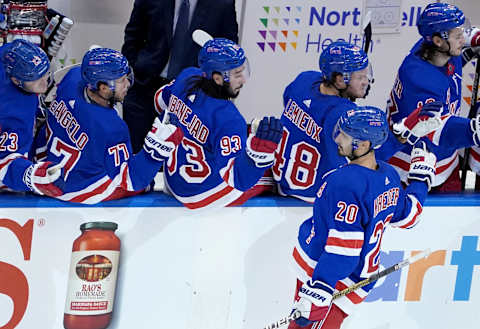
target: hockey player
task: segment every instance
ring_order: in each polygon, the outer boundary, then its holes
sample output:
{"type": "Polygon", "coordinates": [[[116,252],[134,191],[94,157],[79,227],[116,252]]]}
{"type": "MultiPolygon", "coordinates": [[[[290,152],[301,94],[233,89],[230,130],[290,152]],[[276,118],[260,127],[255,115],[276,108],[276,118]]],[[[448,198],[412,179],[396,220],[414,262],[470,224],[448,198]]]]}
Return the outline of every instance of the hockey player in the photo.
{"type": "Polygon", "coordinates": [[[0,179],[2,188],[15,191],[32,191],[38,194],[44,194],[50,196],[60,196],[62,192],[63,179],[61,166],[55,165],[51,162],[41,162],[35,163],[33,145],[35,135],[36,119],[42,113],[40,95],[47,90],[50,74],[50,63],[44,51],[37,46],[25,40],[15,40],[5,45],[0,49],[2,65],[0,81],[0,179]]]}
{"type": "Polygon", "coordinates": [[[248,72],[248,62],[243,49],[228,39],[216,38],[205,43],[199,53],[198,60],[200,68],[192,67],[183,70],[174,82],[159,89],[155,96],[155,104],[157,111],[165,113],[167,111],[171,117],[177,117],[184,132],[185,136],[165,171],[166,186],[173,195],[187,207],[192,209],[210,207],[219,207],[228,205],[237,200],[245,201],[249,189],[263,176],[263,172],[273,164],[273,154],[281,137],[282,127],[278,119],[265,117],[261,120],[255,134],[246,135],[247,127],[245,121],[231,100],[237,96],[246,80],[248,72]]]}
{"type": "MultiPolygon", "coordinates": [[[[309,202],[313,202],[320,185],[323,174],[347,162],[346,158],[337,154],[337,146],[331,138],[332,132],[335,124],[344,111],[355,107],[354,101],[365,96],[369,83],[369,63],[366,53],[357,46],[343,41],[336,41],[329,45],[321,54],[319,61],[320,72],[316,71],[308,71],[300,73],[297,77],[284,91],[284,110],[281,118],[284,128],[281,144],[275,155],[275,163],[272,170],[280,194],[293,196],[309,202]]],[[[435,120],[435,114],[439,112],[438,106],[431,105],[412,114],[407,122],[397,128],[406,138],[412,134],[422,136],[429,132],[428,127],[420,127],[419,121],[429,119],[435,120]]],[[[382,149],[381,159],[387,159],[404,146],[390,133],[388,142],[382,149]]]]}
{"type": "Polygon", "coordinates": [[[164,160],[168,159],[183,136],[181,129],[169,124],[163,124],[157,119],[145,139],[144,149],[136,155],[132,154],[128,128],[114,108],[114,104],[122,101],[131,83],[131,70],[125,57],[117,51],[106,48],[96,48],[89,51],[84,55],[81,66],[71,69],[58,86],[56,99],[52,103],[48,111],[47,120],[49,132],[48,149],[48,159],[62,163],[65,169],[65,194],[58,198],[62,200],[90,204],[119,198],[140,193],[148,187],[163,164],[164,160]]]}
{"type": "MultiPolygon", "coordinates": [[[[388,103],[388,108],[391,124],[400,122],[420,105],[435,101],[443,104],[442,118],[444,123],[441,129],[429,136],[430,140],[425,138],[428,147],[437,157],[436,177],[433,183],[434,191],[454,192],[462,190],[459,176],[459,158],[457,150],[461,148],[480,145],[479,119],[468,119],[459,117],[461,101],[462,75],[462,66],[471,58],[474,51],[478,51],[480,44],[480,35],[477,29],[468,30],[466,41],[462,27],[465,20],[463,12],[455,6],[443,3],[428,4],[422,13],[417,23],[418,30],[423,39],[417,42],[400,66],[388,103]],[[472,49],[467,49],[462,57],[462,49],[465,45],[472,49]]],[[[407,146],[393,156],[390,162],[398,171],[403,181],[407,181],[407,176],[410,165],[410,152],[412,148],[407,146]]],[[[477,158],[476,162],[480,164],[480,154],[478,148],[473,148],[472,153],[472,158],[477,158]]]]}
{"type": "Polygon", "coordinates": [[[380,109],[368,106],[355,109],[352,105],[351,109],[342,114],[335,127],[333,137],[340,154],[349,158],[350,163],[332,171],[323,178],[313,208],[313,216],[302,223],[299,230],[297,243],[293,251],[293,255],[297,274],[297,285],[294,309],[301,312],[301,317],[289,325],[289,329],[306,328],[338,329],[357,304],[363,301],[375,284],[369,284],[333,301],[332,296],[335,290],[341,290],[372,275],[379,269],[379,255],[382,236],[387,224],[401,228],[410,228],[417,224],[429,188],[434,175],[435,155],[427,151],[423,142],[414,147],[412,153],[412,163],[408,176],[411,184],[404,190],[398,174],[391,165],[376,159],[375,152],[387,139],[388,127],[385,113],[380,109]]]}

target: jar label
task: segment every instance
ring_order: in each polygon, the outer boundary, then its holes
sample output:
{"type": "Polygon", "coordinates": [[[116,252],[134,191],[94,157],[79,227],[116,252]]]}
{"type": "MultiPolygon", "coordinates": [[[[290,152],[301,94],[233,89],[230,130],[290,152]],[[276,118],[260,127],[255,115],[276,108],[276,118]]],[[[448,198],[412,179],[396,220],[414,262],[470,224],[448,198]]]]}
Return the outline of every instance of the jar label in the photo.
{"type": "Polygon", "coordinates": [[[65,313],[73,315],[93,315],[104,314],[112,312],[114,299],[119,259],[120,252],[109,250],[88,250],[84,251],[74,251],[72,253],[66,302],[65,307],[65,313]]]}

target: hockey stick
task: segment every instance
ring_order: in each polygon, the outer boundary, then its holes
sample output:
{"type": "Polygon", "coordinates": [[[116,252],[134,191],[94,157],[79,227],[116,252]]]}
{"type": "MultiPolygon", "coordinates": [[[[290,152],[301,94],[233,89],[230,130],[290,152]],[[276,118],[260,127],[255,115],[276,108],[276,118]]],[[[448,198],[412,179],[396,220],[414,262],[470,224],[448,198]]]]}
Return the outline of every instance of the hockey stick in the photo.
{"type": "MultiPolygon", "coordinates": [[[[478,90],[480,71],[480,58],[478,55],[476,59],[477,60],[475,70],[475,74],[473,83],[472,88],[472,92],[471,105],[469,113],[468,118],[474,118],[476,115],[475,110],[475,106],[477,102],[478,94],[478,90]]],[[[461,186],[462,190],[465,190],[466,179],[468,167],[468,160],[470,152],[470,148],[466,148],[464,154],[463,164],[461,170],[462,170],[461,181],[461,186]]]]}
{"type": "MultiPolygon", "coordinates": [[[[426,258],[431,253],[430,249],[426,249],[390,267],[373,275],[368,278],[361,281],[351,286],[344,289],[333,294],[333,300],[346,295],[355,290],[376,281],[381,278],[391,273],[407,266],[423,258],[426,258]]],[[[275,329],[288,324],[292,321],[294,321],[302,316],[300,311],[296,311],[292,313],[292,314],[264,327],[264,329],[275,329]]]]}
{"type": "Polygon", "coordinates": [[[364,52],[368,54],[372,38],[372,32],[371,15],[371,11],[368,11],[365,16],[362,28],[363,26],[364,38],[365,36],[364,52]]]}
{"type": "MultiPolygon", "coordinates": [[[[372,38],[372,32],[371,15],[371,11],[368,11],[365,16],[363,20],[363,26],[362,24],[365,39],[364,42],[364,51],[367,55],[368,54],[372,38]]],[[[373,73],[371,64],[369,64],[369,73],[371,77],[371,82],[370,80],[367,89],[363,98],[366,98],[370,92],[371,86],[374,82],[373,73]]]]}

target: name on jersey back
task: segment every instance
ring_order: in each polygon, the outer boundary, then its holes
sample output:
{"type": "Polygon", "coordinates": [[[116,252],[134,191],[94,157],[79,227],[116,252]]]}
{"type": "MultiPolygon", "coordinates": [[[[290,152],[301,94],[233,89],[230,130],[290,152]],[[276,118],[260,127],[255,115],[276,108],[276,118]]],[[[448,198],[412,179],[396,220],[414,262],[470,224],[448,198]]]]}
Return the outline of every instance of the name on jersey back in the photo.
{"type": "Polygon", "coordinates": [[[69,138],[75,145],[79,150],[83,150],[89,139],[88,135],[83,132],[80,132],[81,127],[70,111],[68,110],[66,105],[63,100],[59,102],[55,99],[50,106],[49,111],[53,116],[61,127],[65,129],[66,133],[69,138]]]}
{"type": "Polygon", "coordinates": [[[201,121],[195,113],[191,118],[192,109],[184,103],[181,99],[172,94],[170,98],[168,107],[168,111],[176,115],[180,122],[196,140],[203,144],[205,143],[208,137],[209,133],[209,129],[201,121]]]}
{"type": "Polygon", "coordinates": [[[311,116],[307,113],[293,100],[290,98],[284,111],[283,115],[303,132],[304,130],[306,134],[319,144],[320,142],[320,134],[323,128],[316,123],[311,116]]]}

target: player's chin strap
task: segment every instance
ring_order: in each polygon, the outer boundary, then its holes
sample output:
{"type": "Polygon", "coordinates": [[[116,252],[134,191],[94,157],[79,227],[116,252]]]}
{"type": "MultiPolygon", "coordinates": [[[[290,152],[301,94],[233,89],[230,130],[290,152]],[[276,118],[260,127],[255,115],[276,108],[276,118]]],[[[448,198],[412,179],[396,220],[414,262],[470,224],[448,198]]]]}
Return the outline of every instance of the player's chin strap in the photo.
{"type": "MultiPolygon", "coordinates": [[[[112,93],[110,97],[108,98],[103,97],[99,92],[92,90],[91,91],[93,92],[99,97],[104,100],[106,101],[109,106],[109,107],[113,108],[115,103],[115,90],[112,90],[112,93]]],[[[84,95],[86,99],[89,103],[92,103],[102,106],[104,105],[99,104],[87,94],[87,88],[89,87],[85,88],[84,95]]]]}
{"type": "Polygon", "coordinates": [[[358,141],[354,140],[352,143],[352,150],[349,156],[348,154],[347,157],[350,161],[352,161],[356,160],[366,155],[372,151],[373,149],[371,146],[367,151],[360,155],[354,155],[354,151],[358,148],[358,141]]]}

